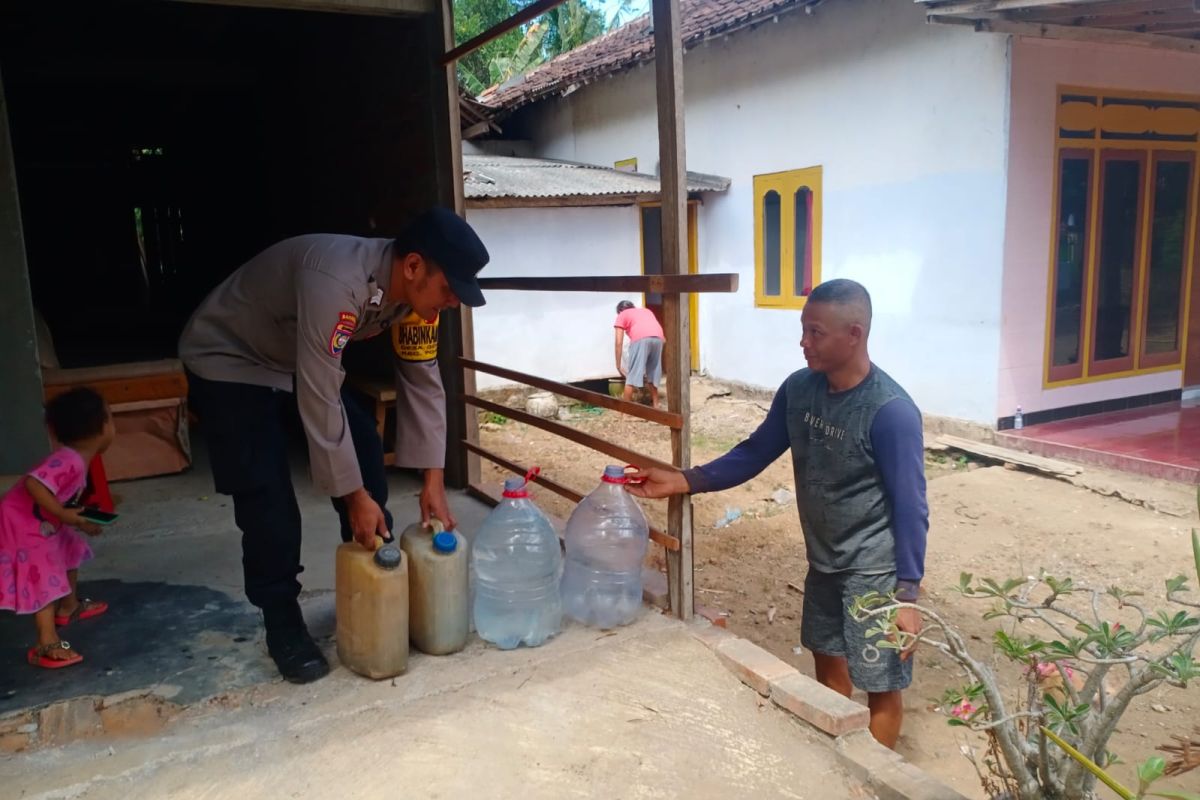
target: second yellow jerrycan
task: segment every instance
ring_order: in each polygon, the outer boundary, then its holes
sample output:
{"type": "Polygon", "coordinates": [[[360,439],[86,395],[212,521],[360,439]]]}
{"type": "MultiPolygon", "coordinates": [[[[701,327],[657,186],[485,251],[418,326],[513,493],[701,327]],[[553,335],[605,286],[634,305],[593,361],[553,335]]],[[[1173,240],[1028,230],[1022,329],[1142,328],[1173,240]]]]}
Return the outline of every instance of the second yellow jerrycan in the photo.
{"type": "Polygon", "coordinates": [[[412,645],[422,652],[433,655],[444,655],[456,652],[465,647],[469,633],[468,544],[465,537],[455,531],[444,531],[438,520],[433,520],[432,527],[427,528],[418,523],[409,526],[401,536],[400,545],[408,557],[410,574],[409,631],[412,645]]]}
{"type": "Polygon", "coordinates": [[[338,657],[346,667],[362,675],[377,680],[396,676],[404,672],[407,666],[409,645],[409,588],[408,559],[396,543],[390,542],[380,546],[373,552],[352,541],[339,545],[336,554],[336,635],[338,657]]]}

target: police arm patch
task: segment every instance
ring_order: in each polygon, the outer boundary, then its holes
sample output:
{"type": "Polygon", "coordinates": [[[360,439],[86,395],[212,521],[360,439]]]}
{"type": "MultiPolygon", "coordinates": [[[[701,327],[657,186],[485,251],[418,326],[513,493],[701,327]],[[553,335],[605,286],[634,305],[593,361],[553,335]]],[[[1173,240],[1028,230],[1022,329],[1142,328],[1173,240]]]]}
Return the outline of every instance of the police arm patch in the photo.
{"type": "Polygon", "coordinates": [[[344,311],[339,313],[339,318],[330,336],[328,348],[331,356],[339,357],[357,328],[358,318],[355,313],[344,311]]]}
{"type": "Polygon", "coordinates": [[[392,336],[394,351],[400,360],[408,362],[427,362],[436,359],[438,346],[438,316],[431,321],[423,320],[416,313],[411,313],[392,326],[392,336]]]}

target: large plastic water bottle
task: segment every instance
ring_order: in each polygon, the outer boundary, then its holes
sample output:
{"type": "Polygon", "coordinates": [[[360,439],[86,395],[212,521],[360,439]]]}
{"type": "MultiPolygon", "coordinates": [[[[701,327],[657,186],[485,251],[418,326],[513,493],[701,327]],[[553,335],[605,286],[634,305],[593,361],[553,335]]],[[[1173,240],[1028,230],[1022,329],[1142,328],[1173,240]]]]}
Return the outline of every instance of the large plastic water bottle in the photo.
{"type": "Polygon", "coordinates": [[[571,618],[595,627],[610,628],[630,623],[636,618],[642,606],[642,567],[648,543],[648,523],[639,505],[625,490],[626,478],[622,466],[607,466],[600,486],[580,502],[568,520],[566,532],[566,555],[562,585],[564,609],[571,618]]]}
{"type": "Polygon", "coordinates": [[[506,481],[503,500],[486,518],[477,533],[471,551],[471,562],[475,578],[473,613],[476,630],[481,637],[503,649],[512,649],[519,645],[538,646],[561,630],[562,607],[559,589],[562,562],[559,539],[548,519],[529,498],[525,479],[514,478],[506,481]]]}

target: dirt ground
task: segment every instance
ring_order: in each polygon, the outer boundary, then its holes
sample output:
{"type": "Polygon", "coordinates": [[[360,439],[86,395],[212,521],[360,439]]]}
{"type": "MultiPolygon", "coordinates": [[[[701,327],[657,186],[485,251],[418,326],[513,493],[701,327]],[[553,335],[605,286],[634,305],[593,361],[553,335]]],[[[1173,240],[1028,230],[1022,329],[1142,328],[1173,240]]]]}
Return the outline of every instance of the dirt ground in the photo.
{"type": "MultiPolygon", "coordinates": [[[[1189,533],[1197,518],[1189,488],[1088,470],[1089,489],[1032,473],[973,463],[952,453],[927,454],[931,519],[923,601],[944,615],[977,644],[976,655],[985,655],[998,622],[981,619],[987,605],[952,592],[961,571],[1000,578],[1036,574],[1040,568],[1086,585],[1105,587],[1115,584],[1161,599],[1164,580],[1179,574],[1192,574],[1189,533]]],[[[697,602],[726,615],[728,628],[812,674],[811,656],[798,648],[806,559],[795,508],[790,456],[785,455],[754,480],[727,492],[694,497],[697,602]],[[715,526],[728,516],[738,517],[731,525],[715,526]]],[[[914,683],[906,695],[906,719],[899,749],[906,757],[971,797],[985,797],[973,769],[960,748],[982,744],[982,737],[949,727],[936,705],[944,690],[964,683],[953,664],[931,649],[918,652],[914,683]]],[[[539,465],[548,477],[584,493],[592,489],[610,458],[527,425],[485,413],[482,445],[523,465],[539,465]]],[[[697,377],[692,384],[693,463],[701,464],[724,453],[758,425],[769,407],[770,395],[697,377]]],[[[1127,715],[1109,747],[1130,764],[1152,755],[1156,745],[1170,743],[1170,734],[1186,734],[1200,719],[1200,687],[1168,689],[1141,699],[1127,715]]],[[[671,456],[667,431],[658,425],[562,399],[562,419],[572,427],[665,460],[671,456]]],[[[535,488],[534,499],[549,513],[565,521],[573,505],[545,489],[535,488]]],[[[1160,788],[1200,790],[1200,771],[1193,771],[1160,788]]],[[[500,390],[489,395],[511,407],[524,408],[524,393],[500,390]]],[[[652,524],[665,524],[666,502],[643,502],[652,524]]],[[[485,462],[485,480],[500,481],[509,474],[485,462]]],[[[1131,765],[1119,765],[1115,773],[1136,785],[1131,765]]],[[[651,544],[651,559],[661,566],[662,549],[651,544]]]]}

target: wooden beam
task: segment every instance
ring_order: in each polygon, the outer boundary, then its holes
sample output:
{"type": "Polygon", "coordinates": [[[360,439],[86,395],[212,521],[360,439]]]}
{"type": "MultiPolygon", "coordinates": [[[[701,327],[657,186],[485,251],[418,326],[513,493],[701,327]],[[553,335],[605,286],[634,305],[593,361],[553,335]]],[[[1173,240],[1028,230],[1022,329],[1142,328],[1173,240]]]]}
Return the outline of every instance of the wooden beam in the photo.
{"type": "Polygon", "coordinates": [[[1178,37],[1098,28],[1056,25],[1044,23],[1014,22],[1006,20],[966,20],[955,17],[940,17],[935,15],[927,18],[933,24],[972,25],[977,32],[1006,34],[1054,40],[1079,41],[1116,45],[1123,45],[1181,52],[1200,53],[1200,41],[1178,37]]]}
{"type": "Polygon", "coordinates": [[[460,364],[467,369],[486,373],[562,395],[588,404],[605,408],[676,429],[682,427],[683,421],[681,415],[614,398],[606,394],[602,394],[501,367],[469,359],[460,359],[460,364]]]}
{"type": "Polygon", "coordinates": [[[481,278],[477,282],[484,290],[509,290],[565,292],[659,293],[670,295],[684,292],[703,293],[725,293],[736,292],[738,287],[738,275],[734,273],[716,273],[699,275],[675,274],[649,275],[561,277],[555,278],[525,277],[481,278]]]}
{"type": "Polygon", "coordinates": [[[381,15],[425,15],[436,13],[438,6],[438,0],[177,0],[175,1],[203,4],[276,9],[381,15]]]}
{"type": "Polygon", "coordinates": [[[1145,26],[1157,26],[1161,24],[1170,24],[1183,23],[1200,24],[1200,16],[1189,8],[1185,9],[1155,13],[1148,12],[1142,13],[1116,14],[1111,15],[1101,14],[1094,16],[1088,24],[1095,27],[1112,28],[1139,28],[1145,26]]]}
{"type": "MultiPolygon", "coordinates": [[[[661,188],[661,264],[664,280],[677,280],[688,276],[688,257],[685,125],[683,54],[679,0],[652,0],[654,32],[661,188]]],[[[665,349],[668,410],[682,416],[683,425],[671,432],[673,465],[681,470],[690,466],[690,362],[689,299],[687,294],[666,293],[663,297],[663,312],[667,339],[665,349]]],[[[691,497],[685,494],[669,498],[667,532],[680,540],[680,550],[667,553],[669,594],[673,613],[682,620],[690,620],[694,614],[693,527],[691,497]]]]}
{"type": "Polygon", "coordinates": [[[918,0],[926,7],[928,14],[949,15],[994,14],[1008,11],[1077,5],[1095,4],[1096,0],[962,0],[958,2],[940,2],[940,0],[918,0]]]}
{"type": "Polygon", "coordinates": [[[1060,8],[1052,7],[1013,12],[1005,16],[1015,21],[1035,21],[1040,22],[1084,24],[1096,18],[1108,15],[1136,13],[1150,11],[1168,11],[1189,7],[1189,0],[1112,0],[1099,4],[1087,6],[1068,6],[1060,8]]]}
{"type": "Polygon", "coordinates": [[[562,4],[565,0],[537,0],[514,15],[461,45],[450,50],[442,57],[442,65],[452,65],[459,59],[488,43],[521,26],[544,13],[562,4]]]}
{"type": "MultiPolygon", "coordinates": [[[[447,399],[447,421],[446,484],[454,488],[463,488],[480,479],[481,467],[478,455],[459,445],[460,440],[479,441],[478,421],[457,398],[465,394],[473,394],[476,389],[474,373],[464,370],[457,361],[460,357],[474,358],[473,316],[470,308],[462,306],[442,314],[443,327],[438,345],[439,367],[447,399]]],[[[437,79],[436,94],[444,94],[448,130],[437,150],[438,180],[444,204],[451,205],[458,216],[465,216],[461,130],[460,105],[455,64],[442,67],[443,76],[437,79]]],[[[440,0],[440,28],[442,47],[450,47],[454,42],[453,0],[440,0]]]]}
{"type": "MultiPolygon", "coordinates": [[[[471,449],[480,456],[518,475],[525,476],[530,469],[511,461],[480,446],[475,444],[464,442],[464,445],[471,449]]],[[[534,482],[542,486],[572,502],[577,503],[583,499],[583,494],[539,474],[532,477],[534,482]]],[[[668,551],[677,551],[681,545],[677,539],[651,526],[650,531],[650,539],[661,545],[668,551]]]]}
{"type": "Polygon", "coordinates": [[[1140,32],[1164,35],[1179,36],[1183,35],[1200,33],[1200,18],[1194,23],[1182,23],[1150,24],[1139,27],[1140,32]]]}
{"type": "Polygon", "coordinates": [[[671,469],[672,465],[559,423],[544,419],[520,410],[515,409],[474,396],[468,395],[462,398],[467,404],[525,423],[620,460],[624,463],[634,464],[640,467],[655,467],[671,469]]]}

